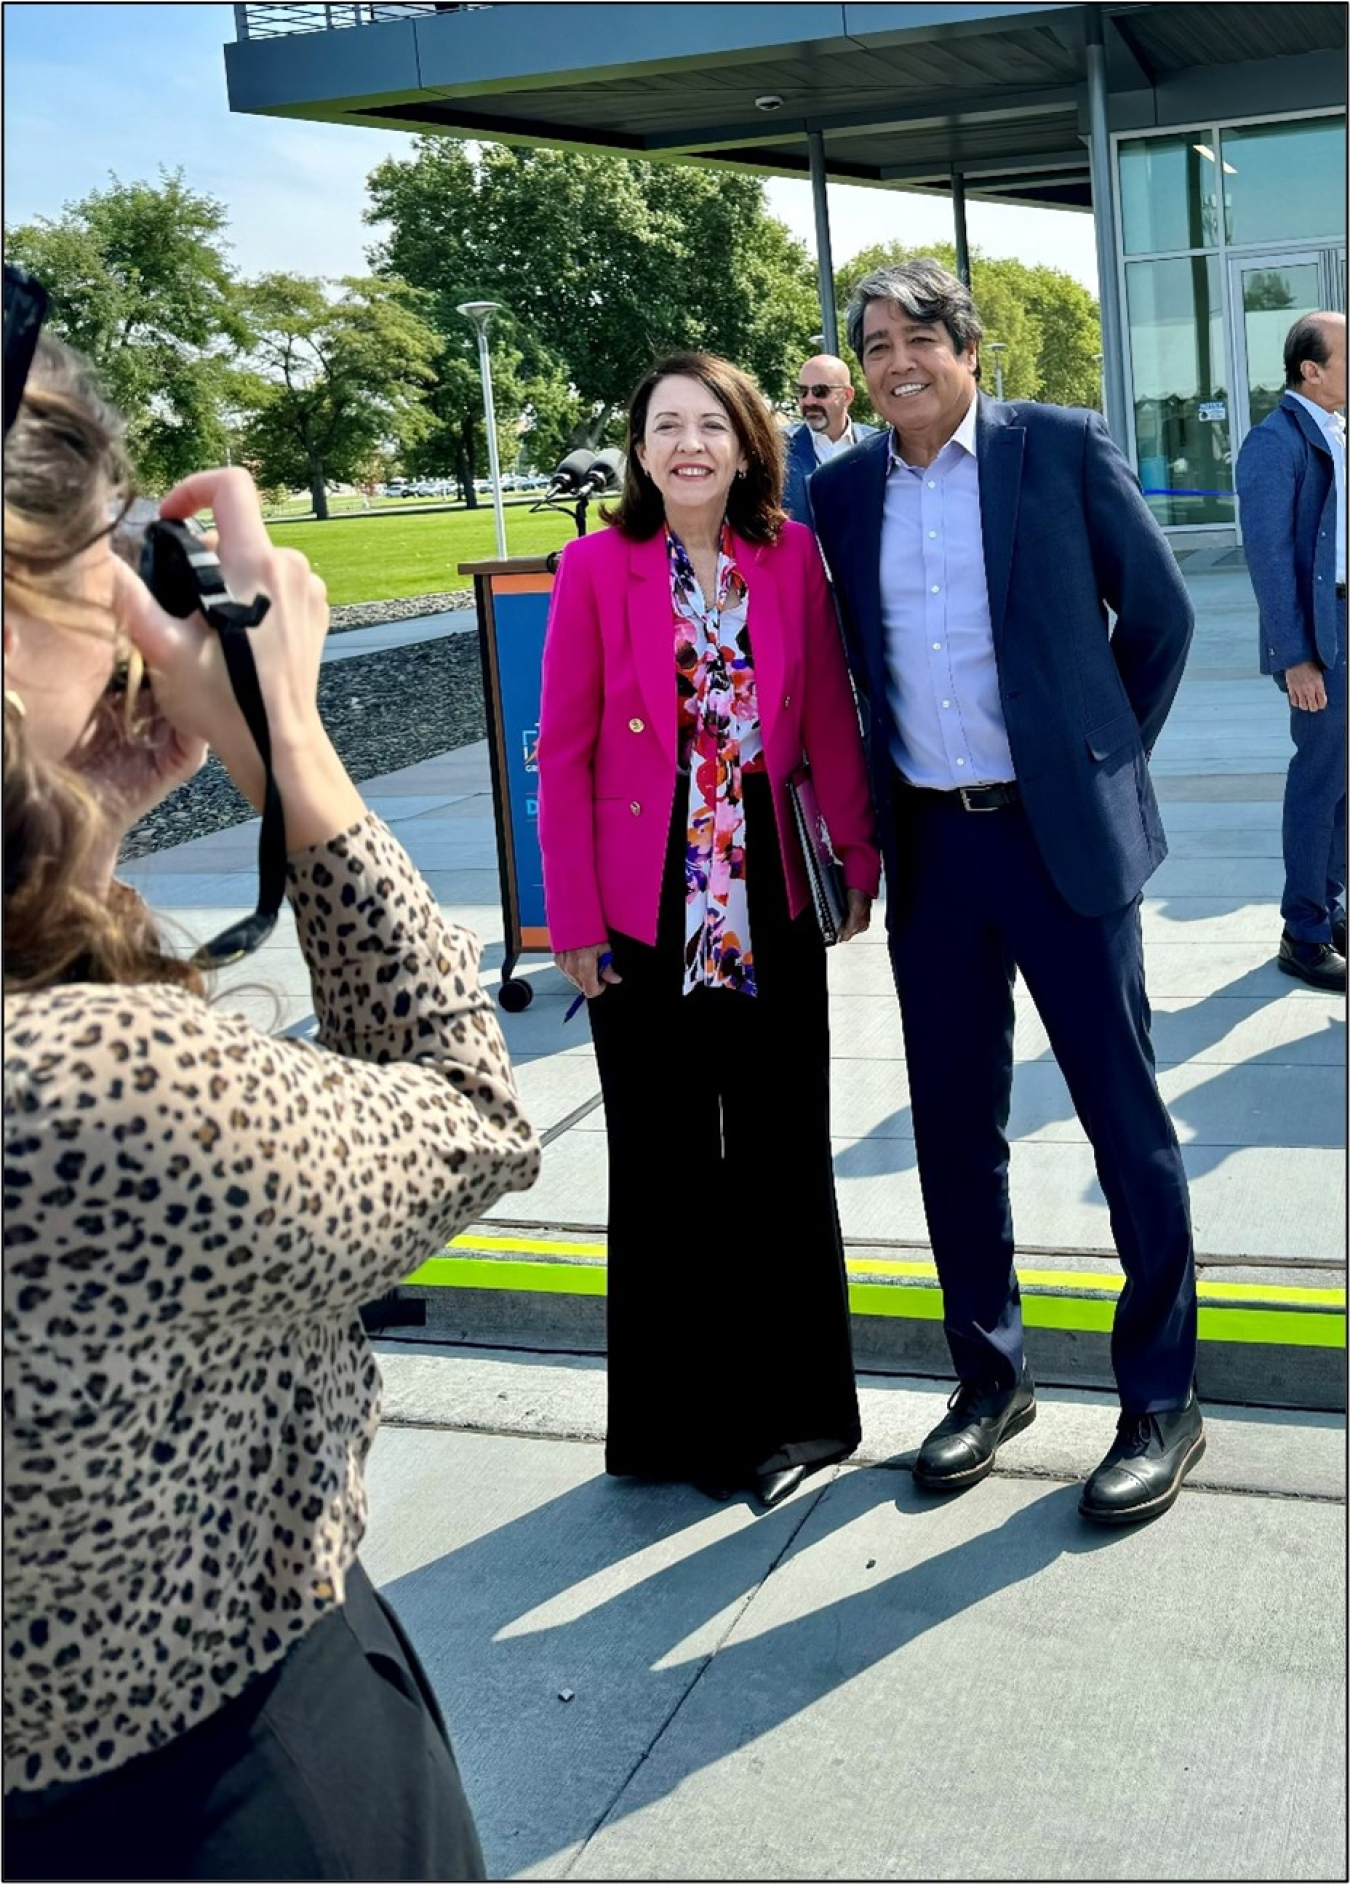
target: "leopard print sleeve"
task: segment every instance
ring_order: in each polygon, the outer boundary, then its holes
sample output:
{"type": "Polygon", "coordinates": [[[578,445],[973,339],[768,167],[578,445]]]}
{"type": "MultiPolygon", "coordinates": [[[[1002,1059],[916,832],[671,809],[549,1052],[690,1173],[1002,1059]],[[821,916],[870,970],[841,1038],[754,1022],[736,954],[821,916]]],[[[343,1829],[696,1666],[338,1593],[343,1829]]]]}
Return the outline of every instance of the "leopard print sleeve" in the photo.
{"type": "Polygon", "coordinates": [[[7,999],[5,1012],[4,1519],[5,1793],[102,1774],[190,1729],[239,1693],[337,1602],[366,1524],[363,1466],[378,1423],[379,1372],[356,1311],[509,1190],[529,1187],[538,1172],[539,1144],[520,1108],[499,1027],[477,976],[477,941],[445,920],[393,836],[373,817],[292,861],[290,890],[326,1047],[269,1035],[180,987],[72,985],[7,999]]]}
{"type": "Polygon", "coordinates": [[[114,1322],[120,1334],[190,1315],[258,1320],[353,1307],[395,1283],[509,1190],[529,1188],[539,1172],[539,1143],[521,1108],[500,1029],[477,974],[477,938],[446,921],[393,835],[372,815],[327,844],[292,859],[289,890],[312,982],[322,1045],[261,1034],[246,1021],[176,988],[70,986],[11,1001],[6,1022],[7,1283],[83,1325],[114,1322]]]}

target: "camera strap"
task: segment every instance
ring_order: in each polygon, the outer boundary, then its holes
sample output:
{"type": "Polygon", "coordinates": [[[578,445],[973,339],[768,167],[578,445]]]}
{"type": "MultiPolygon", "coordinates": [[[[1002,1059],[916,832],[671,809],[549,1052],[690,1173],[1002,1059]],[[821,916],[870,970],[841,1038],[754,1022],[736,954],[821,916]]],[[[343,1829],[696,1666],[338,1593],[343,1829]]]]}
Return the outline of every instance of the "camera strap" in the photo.
{"type": "Polygon", "coordinates": [[[231,594],[217,557],[194,524],[160,518],[147,526],[140,556],[140,574],[160,605],[176,618],[185,619],[198,611],[219,639],[231,687],[263,763],[265,775],[264,803],[259,843],[259,892],[255,911],[198,948],[192,960],[200,967],[226,966],[259,947],[273,930],[286,888],[285,814],[273,773],[270,732],[249,631],[263,621],[271,604],[265,593],[246,603],[231,594]]]}
{"type": "Polygon", "coordinates": [[[202,612],[218,636],[233,692],[257,747],[266,772],[258,864],[259,890],[255,911],[198,948],[193,960],[201,967],[228,965],[260,947],[274,929],[286,886],[286,856],[284,811],[273,773],[269,726],[248,631],[267,613],[268,597],[262,596],[249,606],[232,601],[203,607],[202,612]]]}

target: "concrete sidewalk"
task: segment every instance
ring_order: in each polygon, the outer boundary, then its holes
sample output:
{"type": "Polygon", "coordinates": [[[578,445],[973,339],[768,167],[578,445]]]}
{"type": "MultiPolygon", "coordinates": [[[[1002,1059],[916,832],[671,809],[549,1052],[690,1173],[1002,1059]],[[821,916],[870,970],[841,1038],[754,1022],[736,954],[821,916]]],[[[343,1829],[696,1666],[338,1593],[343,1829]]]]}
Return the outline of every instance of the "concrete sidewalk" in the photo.
{"type": "Polygon", "coordinates": [[[395,1350],[382,1345],[389,1406],[370,1466],[371,1526],[363,1557],[422,1652],[445,1709],[493,1877],[724,1879],[1344,1879],[1344,1453],[1339,1421],[1323,1415],[1208,1413],[1209,1454],[1173,1511],[1155,1524],[1110,1534],[1080,1521],[1075,1481],[1108,1446],[1116,1408],[1102,1395],[1043,1393],[1039,1421],[1005,1448],[992,1478],[958,1499],[926,1499],[906,1469],[916,1440],[942,1414],[943,1389],[864,1377],[862,1462],[821,1474],[775,1511],[757,1517],[744,1499],[716,1507],[691,1489],[608,1479],[602,1473],[603,1365],[588,1359],[395,1350]]]}
{"type": "MultiPolygon", "coordinates": [[[[415,1339],[380,1341],[387,1417],[371,1461],[367,1567],[400,1611],[443,1700],[493,1876],[700,1879],[1333,1879],[1346,1877],[1344,1421],[1329,1413],[1206,1404],[1209,1448],[1174,1510],[1154,1525],[1105,1533],[1077,1519],[1077,1482],[1107,1450],[1117,1409],[1111,1394],[1043,1386],[1037,1423],[1003,1450],[993,1477],[959,1499],[924,1499],[906,1467],[945,1404],[947,1381],[862,1374],[863,1448],[766,1516],[683,1489],[607,1479],[603,1472],[604,1365],[598,1355],[530,1353],[528,1324],[508,1352],[415,1339]]],[[[1188,572],[1202,620],[1192,664],[1154,764],[1173,850],[1144,906],[1161,1079],[1184,1145],[1205,1276],[1234,1291],[1344,1282],[1344,1006],[1278,975],[1279,807],[1288,746],[1284,709],[1253,669],[1254,624],[1244,575],[1188,572]]],[[[831,959],[836,1151],[844,1226],[854,1260],[901,1265],[925,1248],[898,1023],[879,930],[831,959]]],[[[603,1233],[606,1162],[594,1062],[583,1022],[560,1025],[569,989],[540,962],[532,1008],[502,1021],[547,1151],[538,1189],[506,1200],[470,1242],[565,1242],[603,1233]]],[[[1042,1268],[1116,1274],[1090,1158],[1033,1010],[1019,999],[1012,1172],[1020,1243],[1042,1268]]],[[[486,749],[477,746],[366,786],[446,905],[483,935],[490,980],[500,971],[502,932],[486,749]]],[[[253,903],[256,824],[140,860],[126,875],[198,939],[253,903]]],[[[267,1026],[312,1026],[306,973],[285,923],[271,945],[226,975],[224,997],[267,1026]]],[[[1043,1368],[1054,1329],[1032,1328],[1033,1367],[1043,1368]]],[[[440,1289],[463,1320],[472,1290],[440,1289]]],[[[1321,1349],[1343,1392],[1343,1350],[1321,1349]]]]}

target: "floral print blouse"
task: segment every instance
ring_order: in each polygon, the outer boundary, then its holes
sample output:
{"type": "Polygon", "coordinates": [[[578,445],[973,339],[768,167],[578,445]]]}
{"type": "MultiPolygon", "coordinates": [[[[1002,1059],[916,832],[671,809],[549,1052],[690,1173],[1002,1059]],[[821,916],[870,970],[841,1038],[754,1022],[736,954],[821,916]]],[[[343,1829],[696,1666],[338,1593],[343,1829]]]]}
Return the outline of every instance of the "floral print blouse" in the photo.
{"type": "Polygon", "coordinates": [[[755,995],[756,982],[746,889],[746,823],[742,780],[748,774],[765,770],[754,669],[747,624],[749,592],[735,561],[730,527],[723,524],[713,599],[705,598],[683,543],[667,528],[677,672],[679,763],[689,777],[686,853],[685,994],[699,987],[715,987],[755,995]]]}

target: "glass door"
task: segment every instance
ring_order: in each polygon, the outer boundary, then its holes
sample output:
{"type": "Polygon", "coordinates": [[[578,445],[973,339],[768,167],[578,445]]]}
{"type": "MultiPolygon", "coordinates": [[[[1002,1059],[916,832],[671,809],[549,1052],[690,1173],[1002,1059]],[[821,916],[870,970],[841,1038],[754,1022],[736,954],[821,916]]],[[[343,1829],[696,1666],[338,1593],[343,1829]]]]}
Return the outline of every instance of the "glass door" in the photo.
{"type": "Polygon", "coordinates": [[[1233,450],[1236,455],[1248,430],[1262,422],[1279,402],[1284,390],[1283,344],[1287,331],[1299,316],[1321,309],[1344,309],[1346,294],[1346,261],[1344,249],[1313,248],[1303,251],[1230,257],[1230,299],[1234,329],[1234,410],[1232,416],[1233,450]]]}

